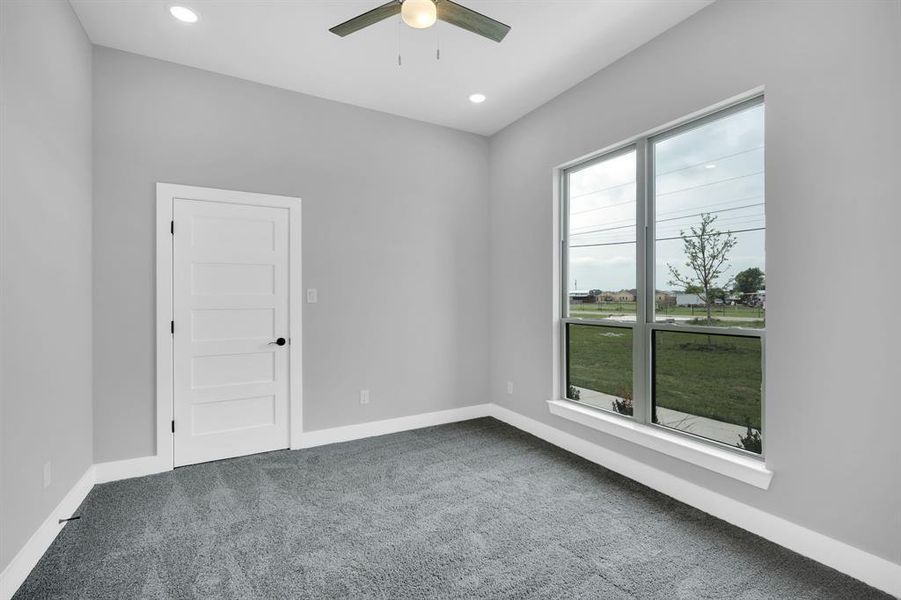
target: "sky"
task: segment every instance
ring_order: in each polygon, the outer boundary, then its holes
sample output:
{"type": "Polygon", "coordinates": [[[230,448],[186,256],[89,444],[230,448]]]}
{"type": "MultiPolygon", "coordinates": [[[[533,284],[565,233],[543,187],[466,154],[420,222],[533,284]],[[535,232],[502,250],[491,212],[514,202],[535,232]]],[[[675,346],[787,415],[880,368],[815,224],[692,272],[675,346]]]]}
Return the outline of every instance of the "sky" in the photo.
{"type": "MultiPolygon", "coordinates": [[[[656,216],[655,277],[657,290],[677,290],[682,286],[672,284],[668,264],[679,268],[684,275],[692,273],[686,268],[681,233],[700,223],[700,213],[710,213],[717,218],[713,227],[721,231],[732,231],[738,242],[729,255],[729,267],[720,284],[746,268],[757,267],[765,271],[764,238],[765,217],[764,196],[764,108],[761,104],[659,140],[653,143],[656,216]]],[[[569,289],[613,291],[636,288],[636,155],[634,149],[569,172],[569,289]]]]}

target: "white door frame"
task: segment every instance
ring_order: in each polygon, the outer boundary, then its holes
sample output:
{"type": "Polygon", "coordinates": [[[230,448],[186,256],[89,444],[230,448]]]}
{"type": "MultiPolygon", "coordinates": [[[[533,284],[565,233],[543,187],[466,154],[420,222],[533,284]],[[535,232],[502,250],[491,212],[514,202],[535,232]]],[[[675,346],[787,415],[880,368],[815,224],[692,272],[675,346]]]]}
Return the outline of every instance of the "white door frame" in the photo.
{"type": "Polygon", "coordinates": [[[166,470],[174,468],[174,436],[171,425],[174,418],[174,340],[170,327],[173,320],[173,204],[174,198],[191,199],[287,209],[289,213],[289,268],[288,279],[289,301],[289,421],[289,442],[291,450],[301,448],[302,424],[302,326],[301,198],[236,191],[157,182],[156,225],[156,460],[158,465],[166,470]]]}

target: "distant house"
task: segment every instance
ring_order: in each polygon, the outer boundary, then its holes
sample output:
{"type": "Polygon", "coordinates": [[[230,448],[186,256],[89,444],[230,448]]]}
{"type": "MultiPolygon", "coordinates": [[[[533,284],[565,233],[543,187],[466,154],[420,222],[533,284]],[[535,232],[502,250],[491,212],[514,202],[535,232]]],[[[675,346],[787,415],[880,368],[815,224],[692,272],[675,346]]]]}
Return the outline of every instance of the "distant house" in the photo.
{"type": "Polygon", "coordinates": [[[676,306],[701,306],[705,305],[705,304],[698,294],[676,293],[676,306]]]}
{"type": "Polygon", "coordinates": [[[598,302],[598,296],[591,291],[571,291],[569,295],[570,303],[573,304],[592,304],[598,302]]]}
{"type": "Polygon", "coordinates": [[[667,292],[657,291],[655,294],[655,300],[657,304],[662,305],[672,305],[676,303],[676,294],[672,292],[667,292]]]}
{"type": "Polygon", "coordinates": [[[622,290],[615,292],[604,292],[603,295],[604,300],[610,302],[636,302],[636,295],[634,292],[627,290],[622,290]]]}

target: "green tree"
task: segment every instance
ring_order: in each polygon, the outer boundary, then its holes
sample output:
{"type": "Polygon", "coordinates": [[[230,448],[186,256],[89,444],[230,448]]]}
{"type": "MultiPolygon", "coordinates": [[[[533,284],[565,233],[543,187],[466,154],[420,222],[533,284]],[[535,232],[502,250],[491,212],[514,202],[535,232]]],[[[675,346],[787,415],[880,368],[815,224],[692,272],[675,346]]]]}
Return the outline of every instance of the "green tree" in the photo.
{"type": "Polygon", "coordinates": [[[736,291],[746,294],[752,294],[760,290],[765,289],[765,275],[763,271],[756,267],[752,267],[739,272],[734,278],[736,291]]]}
{"type": "Polygon", "coordinates": [[[716,290],[729,287],[731,280],[721,283],[720,280],[728,269],[729,253],[737,243],[737,238],[730,232],[721,232],[714,228],[717,217],[704,212],[699,225],[690,227],[690,234],[680,230],[680,236],[683,241],[683,249],[686,259],[685,266],[689,270],[684,274],[670,263],[666,264],[672,278],[668,284],[688,289],[693,286],[700,290],[697,294],[706,307],[708,323],[712,321],[712,306],[716,297],[716,290]]]}
{"type": "Polygon", "coordinates": [[[710,296],[713,301],[725,301],[728,295],[726,291],[722,288],[718,287],[710,288],[710,296]]]}

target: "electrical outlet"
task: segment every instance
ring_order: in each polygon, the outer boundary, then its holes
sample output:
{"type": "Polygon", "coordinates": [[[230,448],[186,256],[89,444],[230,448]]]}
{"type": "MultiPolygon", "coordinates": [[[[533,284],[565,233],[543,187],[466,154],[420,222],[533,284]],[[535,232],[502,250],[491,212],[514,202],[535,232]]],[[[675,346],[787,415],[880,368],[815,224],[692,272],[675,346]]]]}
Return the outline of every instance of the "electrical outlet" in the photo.
{"type": "Polygon", "coordinates": [[[506,392],[508,395],[512,395],[514,391],[514,385],[512,381],[507,381],[506,386],[506,392]]]}
{"type": "Polygon", "coordinates": [[[307,303],[318,303],[318,293],[316,288],[310,288],[306,290],[306,299],[307,303]]]}
{"type": "Polygon", "coordinates": [[[361,390],[360,393],[360,398],[359,400],[361,405],[369,404],[370,400],[370,394],[369,390],[361,390]]]}
{"type": "Polygon", "coordinates": [[[51,485],[52,479],[52,469],[51,462],[46,462],[43,467],[43,488],[47,488],[51,485]]]}

